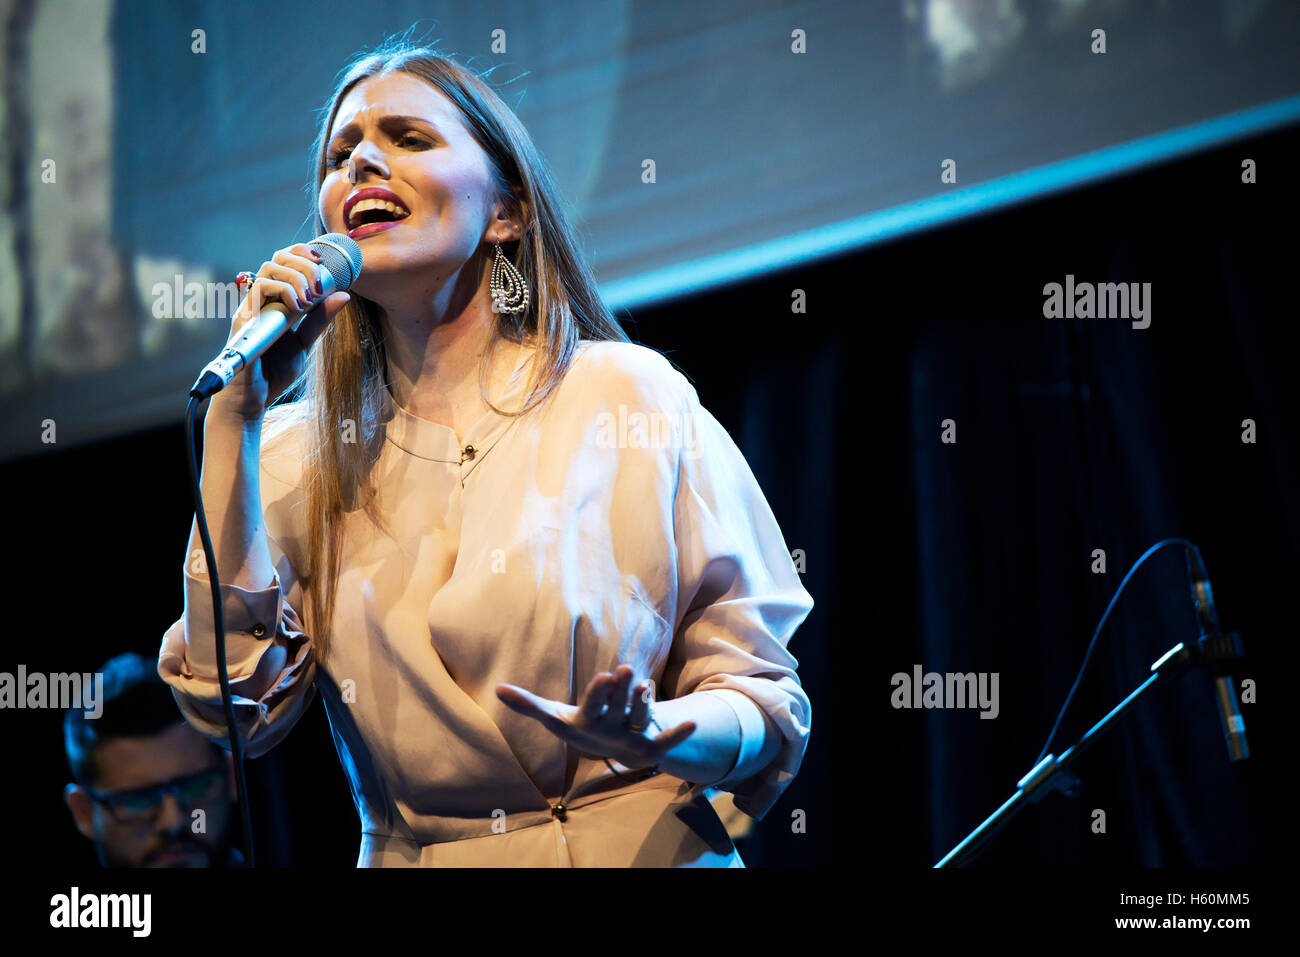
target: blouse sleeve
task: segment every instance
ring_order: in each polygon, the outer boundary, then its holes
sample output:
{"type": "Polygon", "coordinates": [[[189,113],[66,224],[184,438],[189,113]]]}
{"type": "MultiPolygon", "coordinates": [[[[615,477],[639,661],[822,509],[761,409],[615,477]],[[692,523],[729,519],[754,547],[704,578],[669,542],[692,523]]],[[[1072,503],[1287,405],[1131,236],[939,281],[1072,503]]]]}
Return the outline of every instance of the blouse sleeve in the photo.
{"type": "Polygon", "coordinates": [[[673,698],[699,691],[714,691],[735,710],[741,726],[741,748],[733,773],[711,786],[732,793],[736,808],[761,821],[800,768],[810,731],[811,705],[796,672],[798,662],[786,648],[793,634],[813,608],[813,600],[803,586],[772,511],[744,457],[722,425],[699,403],[697,393],[683,377],[685,409],[673,514],[677,555],[678,609],[673,642],[663,676],[663,698],[673,698]],[[775,757],[766,765],[737,781],[736,773],[761,746],[764,734],[779,733],[780,745],[775,757]]]}
{"type": "MultiPolygon", "coordinates": [[[[269,413],[262,444],[261,488],[268,544],[274,565],[272,580],[264,589],[250,590],[223,583],[220,587],[223,611],[228,673],[237,726],[249,757],[260,756],[282,741],[313,699],[316,665],[310,642],[296,608],[302,607],[302,591],[284,550],[271,532],[270,515],[280,512],[284,495],[293,491],[287,484],[267,475],[268,434],[277,434],[275,409],[269,413]]],[[[183,569],[184,613],[164,634],[159,652],[158,673],[172,690],[184,719],[198,731],[228,749],[228,735],[216,657],[211,586],[200,553],[188,556],[183,569]]]]}

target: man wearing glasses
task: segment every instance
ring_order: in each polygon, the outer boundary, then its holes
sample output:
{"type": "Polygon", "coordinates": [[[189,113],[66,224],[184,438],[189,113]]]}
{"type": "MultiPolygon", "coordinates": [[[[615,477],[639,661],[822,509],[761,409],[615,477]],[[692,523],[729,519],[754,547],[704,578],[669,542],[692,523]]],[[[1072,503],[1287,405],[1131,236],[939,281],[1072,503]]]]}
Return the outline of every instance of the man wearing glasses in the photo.
{"type": "Polygon", "coordinates": [[[233,842],[234,784],[229,755],[183,722],[169,688],[157,674],[156,663],[133,653],[111,659],[100,669],[103,675],[102,715],[90,719],[82,708],[70,708],[64,718],[65,747],[74,782],[66,785],[63,796],[79,832],[94,843],[99,862],[103,867],[242,867],[242,857],[233,842]]]}

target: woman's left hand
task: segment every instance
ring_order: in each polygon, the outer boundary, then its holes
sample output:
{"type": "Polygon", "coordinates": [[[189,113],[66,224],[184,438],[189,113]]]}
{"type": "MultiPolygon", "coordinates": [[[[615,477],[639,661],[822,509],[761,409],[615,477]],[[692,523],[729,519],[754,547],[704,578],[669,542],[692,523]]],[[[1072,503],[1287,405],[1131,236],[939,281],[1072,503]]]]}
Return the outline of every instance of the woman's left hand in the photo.
{"type": "Polygon", "coordinates": [[[651,738],[642,731],[633,731],[631,725],[648,726],[649,707],[645,681],[638,684],[631,697],[631,711],[628,711],[630,684],[634,669],[627,665],[619,665],[614,674],[603,672],[592,678],[579,705],[542,698],[514,685],[500,683],[496,688],[497,696],[514,711],[537,720],[558,737],[585,754],[615,760],[629,769],[637,770],[658,765],[663,757],[695,731],[695,721],[686,721],[651,738]]]}

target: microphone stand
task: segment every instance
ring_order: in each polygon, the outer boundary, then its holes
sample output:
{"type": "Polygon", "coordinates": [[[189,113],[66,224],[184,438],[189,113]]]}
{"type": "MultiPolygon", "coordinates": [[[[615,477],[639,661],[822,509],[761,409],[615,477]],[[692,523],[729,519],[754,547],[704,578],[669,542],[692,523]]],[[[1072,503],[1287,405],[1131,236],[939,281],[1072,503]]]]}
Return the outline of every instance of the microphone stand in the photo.
{"type": "Polygon", "coordinates": [[[1036,803],[1049,793],[1059,790],[1068,797],[1076,797],[1079,791],[1080,780],[1069,767],[1103,733],[1111,727],[1117,717],[1144,693],[1154,686],[1170,683],[1194,663],[1207,663],[1212,670],[1226,662],[1245,657],[1239,633],[1220,635],[1202,634],[1193,648],[1181,642],[1168,651],[1151,666],[1152,674],[1059,757],[1049,754],[1018,782],[1016,792],[933,867],[964,866],[1028,803],[1036,803]]]}

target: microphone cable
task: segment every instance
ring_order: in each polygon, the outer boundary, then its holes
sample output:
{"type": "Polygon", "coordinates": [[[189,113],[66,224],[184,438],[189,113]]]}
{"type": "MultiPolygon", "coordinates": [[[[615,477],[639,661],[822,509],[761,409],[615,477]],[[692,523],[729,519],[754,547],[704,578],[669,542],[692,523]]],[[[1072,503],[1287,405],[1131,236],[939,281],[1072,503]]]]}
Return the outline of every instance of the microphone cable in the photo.
{"type": "Polygon", "coordinates": [[[237,729],[228,674],[223,611],[216,562],[204,511],[198,473],[194,420],[195,412],[200,401],[199,397],[191,396],[187,404],[185,423],[188,471],[197,524],[204,552],[211,590],[216,641],[215,645],[219,679],[228,732],[229,749],[233,757],[245,848],[245,867],[255,868],[254,846],[244,768],[244,748],[237,729]]]}
{"type": "Polygon", "coordinates": [[[1134,574],[1147,558],[1163,547],[1175,544],[1180,544],[1200,555],[1198,547],[1190,541],[1182,538],[1168,538],[1160,541],[1150,547],[1134,564],[1121,582],[1099,622],[1090,641],[1077,676],[1056,719],[1043,749],[1035,760],[1035,766],[1045,758],[1069,706],[1084,677],[1094,648],[1100,635],[1101,631],[1124,589],[1134,574]]]}

